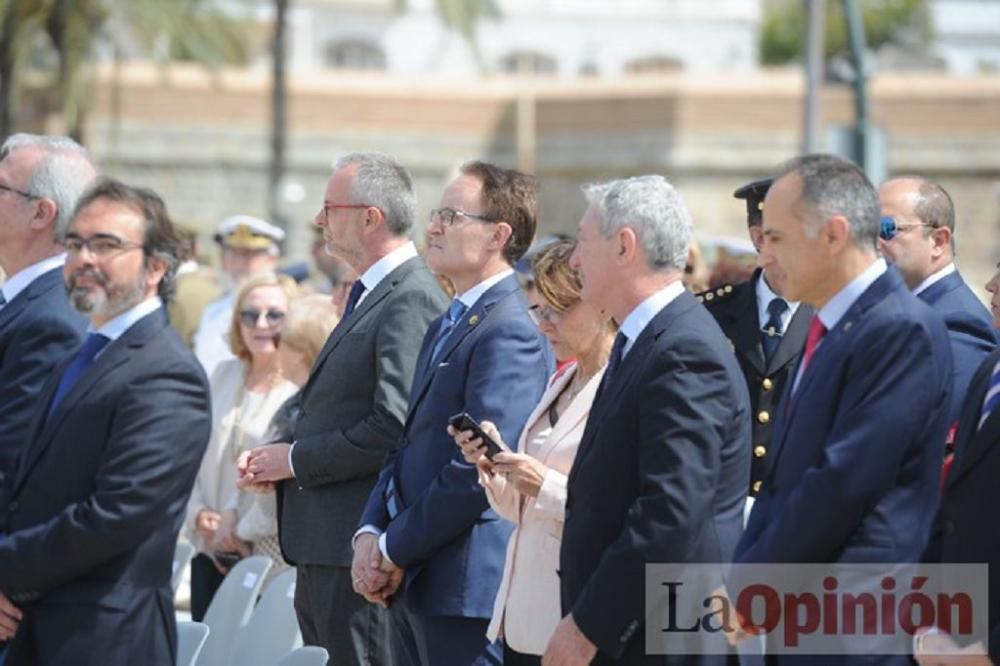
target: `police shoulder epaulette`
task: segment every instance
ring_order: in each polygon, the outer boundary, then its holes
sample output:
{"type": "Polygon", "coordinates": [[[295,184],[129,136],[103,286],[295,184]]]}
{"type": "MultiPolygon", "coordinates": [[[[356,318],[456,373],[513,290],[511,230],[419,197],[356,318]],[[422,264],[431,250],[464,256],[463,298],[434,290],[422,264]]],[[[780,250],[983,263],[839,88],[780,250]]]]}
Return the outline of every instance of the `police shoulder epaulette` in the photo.
{"type": "Polygon", "coordinates": [[[714,289],[710,289],[696,294],[698,301],[706,305],[711,305],[727,299],[734,293],[734,286],[731,284],[725,284],[714,289]]]}

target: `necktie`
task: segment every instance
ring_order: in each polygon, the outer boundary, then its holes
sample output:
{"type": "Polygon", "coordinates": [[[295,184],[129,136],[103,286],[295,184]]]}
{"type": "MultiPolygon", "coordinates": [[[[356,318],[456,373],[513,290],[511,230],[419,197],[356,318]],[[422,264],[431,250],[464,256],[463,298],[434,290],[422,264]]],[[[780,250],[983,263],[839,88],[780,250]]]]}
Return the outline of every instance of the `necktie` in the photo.
{"type": "Polygon", "coordinates": [[[607,366],[604,373],[595,396],[595,401],[602,393],[620,364],[623,356],[624,348],[628,341],[628,337],[623,333],[619,331],[615,338],[608,360],[607,366]]]}
{"type": "Polygon", "coordinates": [[[806,371],[810,361],[816,350],[823,336],[827,333],[827,329],[817,315],[814,315],[812,319],[808,330],[806,343],[802,361],[802,374],[806,371]]]}
{"type": "Polygon", "coordinates": [[[983,405],[977,429],[981,428],[989,416],[1000,403],[1000,361],[995,366],[983,401],[983,405]]]}
{"type": "Polygon", "coordinates": [[[781,298],[773,298],[767,306],[769,317],[762,330],[762,344],[766,359],[770,360],[780,343],[783,335],[781,317],[788,310],[788,306],[785,300],[781,298]]]}
{"type": "Polygon", "coordinates": [[[49,408],[49,416],[53,413],[64,397],[77,382],[92,362],[96,356],[110,341],[108,337],[95,333],[90,333],[79,349],[70,364],[66,367],[49,408]]]}
{"type": "Polygon", "coordinates": [[[7,301],[2,291],[0,291],[0,307],[3,307],[6,303],[7,301]]]}
{"type": "Polygon", "coordinates": [[[450,334],[467,309],[464,303],[458,299],[454,299],[449,307],[441,325],[433,346],[429,362],[431,366],[443,348],[450,334]]]}
{"type": "Polygon", "coordinates": [[[359,279],[354,282],[350,290],[343,317],[345,318],[351,315],[366,288],[362,281],[359,279]]]}

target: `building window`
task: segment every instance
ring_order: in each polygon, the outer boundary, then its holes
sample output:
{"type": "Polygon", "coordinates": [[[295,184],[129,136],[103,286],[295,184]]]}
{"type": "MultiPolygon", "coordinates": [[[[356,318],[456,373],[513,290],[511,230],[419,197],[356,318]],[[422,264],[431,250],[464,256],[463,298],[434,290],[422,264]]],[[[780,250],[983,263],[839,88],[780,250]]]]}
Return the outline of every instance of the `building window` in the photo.
{"type": "Polygon", "coordinates": [[[511,52],[499,61],[499,68],[501,72],[512,74],[551,75],[557,73],[557,63],[555,59],[542,53],[527,51],[511,52]]]}
{"type": "Polygon", "coordinates": [[[658,55],[637,58],[629,61],[625,64],[625,72],[628,74],[655,74],[679,71],[683,69],[683,62],[676,58],[658,55]]]}
{"type": "Polygon", "coordinates": [[[386,70],[386,58],[384,52],[377,46],[368,41],[360,40],[343,40],[328,44],[325,53],[325,64],[329,67],[341,69],[372,70],[386,70]]]}

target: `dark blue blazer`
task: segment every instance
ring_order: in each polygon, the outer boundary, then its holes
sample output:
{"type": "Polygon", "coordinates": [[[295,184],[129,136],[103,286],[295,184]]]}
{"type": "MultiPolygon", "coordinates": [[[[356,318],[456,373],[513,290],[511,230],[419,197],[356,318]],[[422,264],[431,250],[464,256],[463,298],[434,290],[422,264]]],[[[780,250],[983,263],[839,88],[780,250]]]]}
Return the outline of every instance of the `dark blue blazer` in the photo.
{"type": "Polygon", "coordinates": [[[988,355],[973,377],[965,399],[956,440],[955,457],[947,479],[926,559],[931,562],[962,563],[987,563],[989,567],[988,600],[989,622],[989,654],[994,663],[1000,663],[1000,538],[1000,532],[992,527],[990,520],[984,520],[984,512],[993,512],[1000,502],[1000,411],[996,409],[977,431],[977,426],[993,369],[1000,359],[1000,350],[988,355]]]}
{"type": "Polygon", "coordinates": [[[513,526],[490,509],[474,465],[467,464],[446,430],[449,417],[466,410],[476,421],[494,421],[506,442],[516,443],[527,420],[542,395],[554,365],[550,346],[528,315],[528,303],[515,278],[511,275],[489,289],[457,324],[431,368],[428,357],[440,327],[441,317],[432,322],[423,341],[399,447],[389,457],[363,513],[360,525],[372,525],[386,532],[387,550],[394,563],[406,570],[405,591],[408,608],[425,615],[490,618],[504,565],[506,543],[513,526]],[[391,477],[400,511],[391,521],[385,495],[391,477]]]}
{"type": "Polygon", "coordinates": [[[944,324],[929,308],[910,293],[896,269],[891,267],[859,297],[821,343],[794,393],[786,393],[779,409],[773,446],[775,462],[752,511],[745,534],[738,545],[736,561],[752,563],[918,562],[926,544],[938,498],[940,471],[948,420],[946,408],[950,385],[951,361],[944,324]]]}
{"type": "MultiPolygon", "coordinates": [[[[711,314],[686,290],[650,321],[594,402],[569,479],[564,530],[560,553],[561,607],[600,650],[596,663],[664,664],[664,655],[646,655],[645,564],[650,563],[721,563],[730,561],[740,535],[750,464],[750,411],[747,387],[734,354],[711,314]]],[[[701,663],[702,657],[690,654],[683,663],[701,663]]]]}
{"type": "Polygon", "coordinates": [[[47,409],[68,360],[54,370],[36,402],[29,445],[22,451],[8,508],[0,519],[0,590],[23,608],[25,616],[5,658],[8,665],[64,663],[101,665],[174,664],[176,659],[176,632],[170,579],[174,549],[191,489],[211,432],[208,385],[200,365],[170,324],[163,308],[139,320],[97,357],[49,417],[47,409]]]}
{"type": "Polygon", "coordinates": [[[86,320],[71,308],[66,294],[62,268],[56,268],[38,277],[0,310],[0,512],[6,505],[4,487],[8,485],[16,470],[15,464],[19,453],[27,441],[27,429],[43,384],[57,364],[78,347],[86,327],[86,320]]]}
{"type": "Polygon", "coordinates": [[[989,312],[956,271],[938,281],[917,296],[927,304],[944,320],[948,333],[952,357],[951,393],[949,414],[951,423],[957,421],[961,413],[963,399],[973,375],[987,354],[996,348],[998,340],[989,312]]]}

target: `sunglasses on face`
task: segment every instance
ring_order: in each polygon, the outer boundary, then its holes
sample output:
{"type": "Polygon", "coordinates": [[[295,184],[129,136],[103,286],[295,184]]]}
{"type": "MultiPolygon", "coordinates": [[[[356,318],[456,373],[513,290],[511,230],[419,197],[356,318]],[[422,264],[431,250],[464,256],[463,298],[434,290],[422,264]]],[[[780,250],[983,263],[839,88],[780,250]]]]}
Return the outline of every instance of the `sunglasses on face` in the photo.
{"type": "Polygon", "coordinates": [[[278,310],[272,310],[262,311],[254,309],[244,309],[239,312],[239,317],[242,324],[251,328],[259,325],[261,316],[265,317],[267,327],[274,326],[282,322],[286,313],[278,310]]]}
{"type": "Polygon", "coordinates": [[[887,241],[891,241],[901,232],[914,228],[927,226],[932,227],[933,225],[926,223],[899,224],[893,216],[883,216],[880,221],[880,228],[879,235],[882,240],[887,241]]]}

